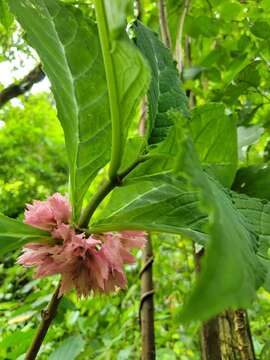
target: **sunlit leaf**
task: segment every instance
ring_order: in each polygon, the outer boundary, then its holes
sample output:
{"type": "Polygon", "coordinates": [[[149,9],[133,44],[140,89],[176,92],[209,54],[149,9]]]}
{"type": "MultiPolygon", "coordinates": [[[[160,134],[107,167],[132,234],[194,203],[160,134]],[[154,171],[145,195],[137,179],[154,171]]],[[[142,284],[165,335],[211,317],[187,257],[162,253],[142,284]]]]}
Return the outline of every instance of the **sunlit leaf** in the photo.
{"type": "Polygon", "coordinates": [[[37,50],[51,83],[58,111],[58,115],[65,133],[66,146],[68,155],[71,187],[71,197],[76,218],[78,217],[82,202],[89,185],[101,167],[105,165],[110,156],[111,128],[105,72],[102,57],[96,25],[83,17],[79,10],[55,0],[24,0],[20,1],[10,0],[11,8],[27,34],[30,44],[37,50]]]}

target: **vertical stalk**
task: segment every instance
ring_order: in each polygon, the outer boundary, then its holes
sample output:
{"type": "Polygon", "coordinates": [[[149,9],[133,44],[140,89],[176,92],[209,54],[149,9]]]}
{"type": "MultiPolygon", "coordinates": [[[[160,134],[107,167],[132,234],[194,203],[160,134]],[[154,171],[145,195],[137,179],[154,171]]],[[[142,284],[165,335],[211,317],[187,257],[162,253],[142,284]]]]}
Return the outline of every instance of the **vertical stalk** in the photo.
{"type": "Polygon", "coordinates": [[[140,310],[139,310],[142,341],[142,360],[155,360],[155,343],[154,320],[154,290],[152,273],[153,255],[151,237],[152,236],[148,235],[148,240],[145,247],[143,251],[142,268],[140,273],[141,279],[141,295],[140,310]]]}
{"type": "Polygon", "coordinates": [[[185,0],[183,10],[179,20],[179,24],[177,33],[176,42],[175,56],[177,63],[178,68],[180,75],[182,74],[183,66],[183,50],[182,46],[183,38],[183,34],[185,19],[190,5],[190,1],[192,0],[185,0]]]}
{"type": "MultiPolygon", "coordinates": [[[[142,268],[140,272],[141,282],[141,297],[139,313],[141,332],[142,360],[155,360],[155,339],[154,316],[154,289],[152,268],[154,259],[152,245],[151,236],[148,234],[147,244],[143,250],[142,261],[142,268]]],[[[141,107],[141,116],[139,126],[139,134],[143,136],[146,131],[147,109],[147,99],[148,98],[144,97],[141,107]]]]}
{"type": "Polygon", "coordinates": [[[170,33],[168,25],[167,17],[166,4],[166,0],[160,0],[159,3],[159,16],[160,20],[161,36],[164,44],[169,48],[171,47],[171,40],[170,33]]]}
{"type": "Polygon", "coordinates": [[[142,1],[144,0],[136,0],[135,2],[136,18],[141,21],[142,21],[143,13],[143,8],[142,1]]]}
{"type": "Polygon", "coordinates": [[[106,11],[105,7],[104,0],[95,0],[95,9],[100,41],[101,45],[108,88],[110,108],[111,115],[112,129],[112,144],[111,159],[109,171],[109,176],[111,180],[114,180],[116,177],[121,164],[121,138],[122,140],[119,106],[119,99],[117,89],[117,79],[116,75],[112,57],[112,46],[110,38],[110,34],[108,24],[106,11]]]}

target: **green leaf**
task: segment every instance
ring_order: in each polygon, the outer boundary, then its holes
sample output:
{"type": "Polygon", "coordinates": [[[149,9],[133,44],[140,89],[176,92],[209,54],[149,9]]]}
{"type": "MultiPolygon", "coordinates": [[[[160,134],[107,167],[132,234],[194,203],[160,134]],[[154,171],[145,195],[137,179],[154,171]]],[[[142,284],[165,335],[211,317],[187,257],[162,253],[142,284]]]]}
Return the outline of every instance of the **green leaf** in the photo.
{"type": "Polygon", "coordinates": [[[148,139],[149,144],[154,144],[163,140],[167,135],[169,129],[173,124],[168,113],[169,110],[177,110],[187,117],[189,113],[186,95],[185,95],[175,63],[170,52],[161,42],[156,34],[139,22],[138,21],[135,27],[136,33],[136,44],[149,63],[152,73],[152,80],[148,94],[149,110],[149,116],[148,139]]]}
{"type": "Polygon", "coordinates": [[[239,72],[232,76],[233,79],[229,78],[228,86],[227,84],[222,92],[221,91],[222,99],[225,103],[233,104],[237,102],[239,96],[246,94],[251,90],[257,90],[257,88],[260,84],[261,79],[260,74],[257,68],[261,64],[261,60],[256,60],[242,68],[239,72]]]}
{"type": "Polygon", "coordinates": [[[0,21],[6,29],[7,30],[9,29],[13,22],[13,16],[10,11],[9,8],[8,4],[6,0],[0,0],[0,21]]]}
{"type": "Polygon", "coordinates": [[[190,123],[192,137],[195,147],[200,159],[202,166],[210,171],[220,183],[227,187],[230,187],[233,181],[237,168],[238,157],[237,152],[237,136],[236,123],[235,119],[226,115],[224,105],[214,103],[198,107],[192,112],[192,120],[190,123]]]}
{"type": "Polygon", "coordinates": [[[76,336],[71,336],[64,340],[56,350],[50,355],[48,359],[51,360],[72,360],[76,359],[78,355],[82,352],[85,346],[85,341],[80,334],[76,336]]]}
{"type": "Polygon", "coordinates": [[[0,213],[0,255],[2,255],[9,251],[14,250],[20,247],[29,242],[41,242],[49,238],[49,234],[46,232],[40,230],[33,227],[10,218],[0,213]]]}
{"type": "Polygon", "coordinates": [[[268,40],[270,36],[270,27],[269,23],[265,21],[259,20],[260,21],[256,21],[252,27],[250,29],[253,34],[257,37],[268,40]]]}
{"type": "Polygon", "coordinates": [[[256,255],[257,239],[256,234],[250,230],[249,225],[244,216],[237,209],[230,197],[230,193],[225,191],[219,183],[208,177],[202,169],[196,152],[188,134],[183,133],[183,130],[179,128],[178,137],[181,149],[177,169],[189,179],[192,191],[197,190],[201,199],[201,208],[209,214],[209,241],[206,248],[206,253],[202,260],[202,268],[195,286],[185,305],[181,315],[184,321],[197,320],[204,320],[229,308],[243,308],[248,307],[255,296],[257,285],[261,283],[264,276],[264,268],[256,255]]]}
{"type": "Polygon", "coordinates": [[[216,37],[219,31],[219,20],[202,15],[197,17],[188,16],[186,17],[185,26],[185,30],[190,36],[194,38],[198,38],[199,36],[203,36],[208,38],[215,37],[216,37]]]}
{"type": "Polygon", "coordinates": [[[259,124],[257,125],[253,125],[248,127],[240,126],[239,126],[237,130],[238,134],[238,155],[240,160],[242,161],[246,160],[247,151],[249,147],[253,144],[257,143],[264,131],[264,130],[259,124]]]}
{"type": "Polygon", "coordinates": [[[105,73],[96,25],[83,17],[79,10],[55,0],[10,0],[9,2],[12,10],[27,33],[30,44],[37,50],[51,83],[58,111],[58,115],[64,130],[69,163],[72,202],[75,220],[78,217],[84,196],[91,182],[101,167],[107,163],[110,157],[111,127],[105,73]]]}
{"type": "Polygon", "coordinates": [[[237,172],[235,180],[233,184],[233,190],[237,191],[237,192],[246,194],[252,197],[256,197],[258,198],[270,200],[270,189],[269,185],[270,181],[270,169],[269,165],[264,164],[260,165],[253,165],[246,167],[240,168],[237,172]]]}
{"type": "Polygon", "coordinates": [[[167,173],[126,180],[121,187],[114,190],[109,203],[103,211],[90,227],[91,231],[95,232],[116,231],[128,229],[136,229],[169,233],[181,234],[201,243],[205,243],[206,235],[202,233],[201,225],[205,223],[205,214],[198,210],[198,200],[197,193],[187,190],[185,181],[168,172],[167,173]]]}

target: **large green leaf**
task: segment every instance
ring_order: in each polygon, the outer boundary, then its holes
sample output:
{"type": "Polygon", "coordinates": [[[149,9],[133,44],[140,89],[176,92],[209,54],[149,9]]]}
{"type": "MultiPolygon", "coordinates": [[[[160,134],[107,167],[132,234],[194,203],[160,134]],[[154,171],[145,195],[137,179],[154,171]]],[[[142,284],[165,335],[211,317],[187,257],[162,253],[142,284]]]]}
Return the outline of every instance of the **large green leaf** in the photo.
{"type": "Polygon", "coordinates": [[[169,233],[182,234],[200,243],[205,243],[206,235],[202,233],[202,224],[206,223],[205,219],[207,216],[198,210],[198,197],[196,192],[192,192],[188,190],[184,179],[177,177],[170,172],[160,174],[127,180],[123,183],[121,187],[116,189],[113,193],[109,203],[104,210],[93,223],[90,228],[94,232],[102,232],[111,230],[138,229],[149,231],[155,231],[169,233]]]}
{"type": "Polygon", "coordinates": [[[96,24],[84,18],[78,9],[66,5],[56,0],[9,0],[11,8],[22,26],[26,31],[30,43],[37,51],[41,59],[46,73],[50,79],[58,111],[58,115],[64,130],[69,161],[72,203],[76,218],[78,217],[84,195],[89,185],[99,170],[109,160],[111,136],[111,129],[106,80],[96,24]]]}
{"type": "Polygon", "coordinates": [[[49,234],[45,232],[18,221],[10,218],[0,213],[0,255],[12,250],[16,249],[29,242],[41,242],[47,239],[48,241],[49,234]]]}
{"type": "Polygon", "coordinates": [[[234,178],[237,168],[238,157],[237,154],[237,132],[235,119],[226,115],[224,105],[215,103],[210,104],[198,107],[192,112],[192,120],[190,123],[193,141],[203,167],[207,169],[225,186],[230,187],[234,178]]]}
{"type": "Polygon", "coordinates": [[[182,312],[182,320],[202,320],[210,317],[228,308],[235,308],[248,307],[254,298],[257,287],[263,280],[265,274],[264,269],[256,254],[258,244],[256,235],[251,229],[243,214],[237,210],[229,192],[224,191],[219,183],[208,177],[201,166],[193,144],[188,135],[183,135],[183,131],[179,129],[178,138],[182,140],[180,144],[180,153],[178,165],[178,170],[188,178],[192,189],[200,190],[201,206],[209,215],[209,239],[206,249],[206,254],[202,261],[202,270],[198,277],[197,282],[182,312]]]}
{"type": "MultiPolygon", "coordinates": [[[[111,132],[110,114],[108,102],[107,84],[96,25],[85,19],[77,9],[66,5],[56,0],[24,0],[20,2],[10,0],[11,8],[26,31],[31,44],[38,52],[44,65],[44,69],[50,79],[57,104],[59,117],[64,129],[69,160],[71,187],[71,194],[75,218],[78,217],[84,196],[91,182],[99,170],[109,159],[110,152],[111,132]]],[[[111,38],[111,49],[110,56],[112,60],[114,80],[116,84],[116,99],[114,105],[118,110],[120,126],[119,147],[123,148],[131,120],[141,96],[146,90],[149,80],[149,71],[143,58],[127,36],[125,30],[125,9],[127,4],[116,8],[109,2],[105,2],[107,13],[109,34],[111,38]]]]}
{"type": "Polygon", "coordinates": [[[148,95],[149,111],[149,126],[148,131],[149,143],[152,144],[160,142],[167,136],[168,130],[173,124],[168,113],[169,110],[177,110],[188,117],[188,113],[187,99],[180,80],[176,65],[170,52],[161,42],[156,34],[139,22],[138,21],[135,27],[136,31],[136,43],[142,53],[148,61],[152,72],[152,79],[148,95]]]}

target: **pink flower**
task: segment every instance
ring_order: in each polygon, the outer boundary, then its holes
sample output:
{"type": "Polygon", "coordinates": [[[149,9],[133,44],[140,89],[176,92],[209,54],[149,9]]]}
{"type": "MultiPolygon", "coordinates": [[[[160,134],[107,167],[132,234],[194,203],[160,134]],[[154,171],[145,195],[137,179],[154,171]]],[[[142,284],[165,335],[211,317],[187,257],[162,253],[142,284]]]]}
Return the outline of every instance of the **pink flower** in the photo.
{"type": "Polygon", "coordinates": [[[71,208],[69,203],[67,199],[60,194],[56,193],[47,200],[45,201],[39,201],[35,200],[32,205],[28,204],[25,213],[25,223],[46,231],[51,231],[58,225],[62,223],[69,223],[71,216],[71,208]]]}
{"type": "Polygon", "coordinates": [[[25,212],[25,223],[44,230],[50,231],[54,244],[29,243],[23,249],[23,254],[18,258],[18,263],[28,267],[36,267],[35,277],[40,278],[56,274],[60,274],[62,279],[61,283],[60,296],[71,289],[75,288],[79,296],[87,296],[90,292],[99,293],[97,292],[105,293],[114,291],[118,288],[125,288],[127,282],[124,270],[124,264],[131,264],[135,262],[135,257],[130,253],[130,249],[143,247],[146,241],[146,233],[139,231],[124,231],[117,233],[110,232],[102,234],[94,234],[88,237],[83,233],[77,234],[73,228],[69,224],[71,217],[71,208],[67,199],[57,193],[45,201],[34,201],[32,205],[27,205],[27,209],[25,212]]]}
{"type": "Polygon", "coordinates": [[[99,293],[113,292],[118,288],[125,288],[127,282],[124,270],[124,264],[134,262],[135,258],[130,254],[129,249],[136,247],[142,247],[145,242],[145,233],[139,233],[134,234],[129,232],[116,233],[94,234],[88,237],[83,234],[76,234],[74,229],[65,224],[60,224],[52,233],[54,238],[58,241],[62,240],[62,245],[34,244],[28,244],[23,248],[23,253],[18,260],[18,263],[28,267],[33,266],[37,267],[35,276],[38,278],[55,274],[61,274],[62,278],[60,296],[71,289],[75,288],[79,296],[87,296],[90,292],[99,293]]]}

